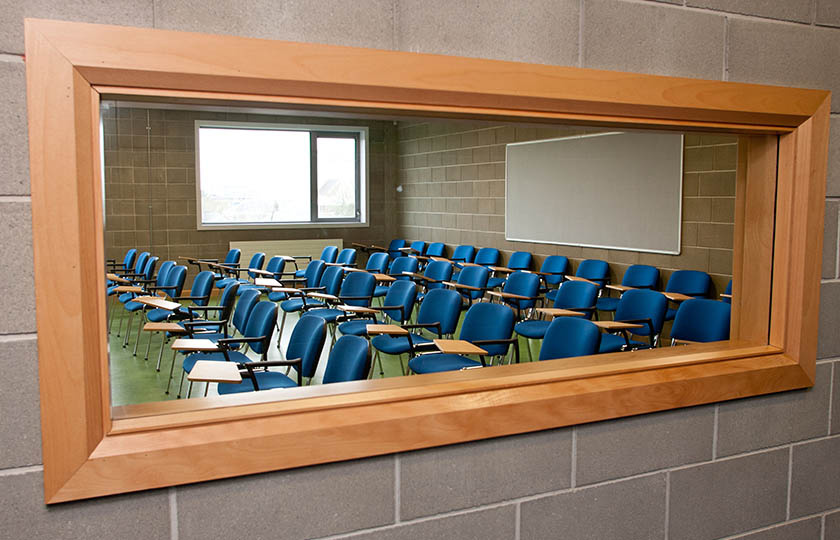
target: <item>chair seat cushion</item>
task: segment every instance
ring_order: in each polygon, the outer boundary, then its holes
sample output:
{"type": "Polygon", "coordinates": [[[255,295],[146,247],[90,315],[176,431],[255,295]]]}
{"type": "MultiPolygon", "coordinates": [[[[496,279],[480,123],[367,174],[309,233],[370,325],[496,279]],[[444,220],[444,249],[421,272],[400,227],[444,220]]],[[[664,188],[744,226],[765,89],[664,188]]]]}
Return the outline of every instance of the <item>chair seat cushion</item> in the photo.
{"type": "Polygon", "coordinates": [[[271,301],[276,302],[280,302],[284,301],[288,299],[288,295],[286,293],[280,292],[269,292],[268,295],[268,299],[271,301]]]}
{"type": "Polygon", "coordinates": [[[409,367],[413,372],[418,374],[442,372],[459,370],[466,367],[473,367],[482,365],[479,361],[473,360],[459,355],[438,353],[436,354],[426,354],[415,357],[409,361],[409,367]]]}
{"type": "Polygon", "coordinates": [[[138,302],[133,301],[129,301],[124,304],[125,309],[130,312],[133,312],[141,310],[144,306],[145,305],[138,302]]]}
{"type": "Polygon", "coordinates": [[[334,308],[324,308],[322,309],[315,309],[304,312],[302,316],[317,316],[323,318],[327,323],[335,322],[337,318],[344,315],[346,313],[344,311],[334,308]]]}
{"type": "Polygon", "coordinates": [[[151,310],[146,313],[147,320],[151,322],[161,322],[166,320],[174,313],[171,311],[157,308],[151,310]]]}
{"type": "Polygon", "coordinates": [[[238,297],[245,291],[251,289],[259,289],[256,285],[249,283],[241,285],[236,292],[236,296],[238,297]]]}
{"type": "Polygon", "coordinates": [[[366,336],[368,332],[366,328],[368,324],[375,324],[378,322],[373,319],[362,319],[358,320],[353,320],[341,323],[338,328],[342,335],[366,336]]]}
{"type": "Polygon", "coordinates": [[[294,274],[296,278],[306,277],[305,276],[305,274],[306,270],[304,269],[300,270],[296,270],[294,274]]]}
{"type": "Polygon", "coordinates": [[[615,297],[603,297],[597,299],[596,304],[597,310],[604,311],[615,311],[617,308],[620,299],[615,297]]]}
{"type": "Polygon", "coordinates": [[[675,309],[669,308],[666,313],[665,318],[666,321],[674,320],[677,310],[678,309],[675,309]]]}
{"type": "MultiPolygon", "coordinates": [[[[619,352],[626,344],[625,339],[620,335],[606,333],[602,333],[599,351],[599,353],[619,352]]],[[[630,344],[631,348],[645,348],[649,347],[649,344],[630,339],[630,344]]]]}
{"type": "Polygon", "coordinates": [[[514,329],[517,334],[530,339],[543,339],[551,321],[537,320],[532,320],[521,322],[515,325],[514,329]]]}
{"type": "Polygon", "coordinates": [[[225,288],[228,284],[237,282],[238,281],[234,278],[228,277],[215,281],[215,287],[221,289],[225,288]]]}
{"type": "MultiPolygon", "coordinates": [[[[291,298],[291,299],[281,302],[280,307],[283,311],[288,312],[293,312],[300,311],[303,307],[305,301],[301,298],[291,298]]],[[[324,306],[324,303],[320,301],[311,299],[306,299],[306,306],[324,306]]]]}
{"type": "MultiPolygon", "coordinates": [[[[371,344],[378,350],[386,354],[396,355],[408,352],[410,349],[407,336],[402,336],[393,337],[386,335],[380,335],[371,339],[371,344]]],[[[433,340],[418,335],[412,334],[412,343],[416,345],[426,343],[431,343],[433,340]]]]}
{"type": "Polygon", "coordinates": [[[550,301],[553,305],[553,303],[556,299],[557,294],[559,289],[555,288],[547,291],[545,295],[546,299],[550,301]]]}
{"type": "MultiPolygon", "coordinates": [[[[210,353],[196,353],[188,354],[184,360],[182,365],[185,372],[190,373],[190,372],[198,361],[225,361],[227,360],[223,352],[212,352],[210,353]]],[[[232,362],[242,363],[251,362],[252,360],[242,353],[237,351],[228,351],[228,355],[232,362]]]]}
{"type": "Polygon", "coordinates": [[[382,297],[386,295],[389,289],[389,287],[380,285],[381,286],[376,286],[374,290],[373,297],[382,297]]]}
{"type": "MultiPolygon", "coordinates": [[[[292,379],[282,373],[270,371],[256,371],[254,374],[257,380],[257,384],[260,390],[265,390],[277,388],[283,388],[296,387],[297,383],[292,379]]],[[[238,384],[232,383],[219,383],[217,392],[221,395],[254,391],[255,389],[252,379],[244,378],[242,382],[238,384]]]]}
{"type": "Polygon", "coordinates": [[[136,297],[134,293],[127,292],[125,293],[120,294],[118,298],[120,302],[125,304],[126,303],[136,297]]]}
{"type": "Polygon", "coordinates": [[[488,279],[487,285],[488,289],[492,289],[503,286],[506,282],[506,278],[498,277],[492,277],[488,279]]]}

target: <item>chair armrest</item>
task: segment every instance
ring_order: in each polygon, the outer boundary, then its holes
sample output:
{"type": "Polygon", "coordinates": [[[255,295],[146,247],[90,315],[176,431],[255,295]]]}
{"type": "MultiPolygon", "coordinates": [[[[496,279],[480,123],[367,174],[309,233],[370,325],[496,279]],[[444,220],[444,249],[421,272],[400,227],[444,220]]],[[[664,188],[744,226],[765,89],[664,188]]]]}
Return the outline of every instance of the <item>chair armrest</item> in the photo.
{"type": "Polygon", "coordinates": [[[307,255],[304,255],[300,256],[291,256],[295,259],[305,259],[309,261],[312,261],[312,256],[307,255]]]}
{"type": "Polygon", "coordinates": [[[181,296],[177,297],[173,297],[172,300],[174,301],[187,300],[191,301],[200,300],[206,300],[209,298],[206,296],[181,296]]]}
{"type": "Polygon", "coordinates": [[[252,337],[226,338],[220,339],[215,342],[223,348],[229,348],[229,345],[237,343],[253,343],[263,341],[266,339],[266,336],[256,336],[252,337]]]}
{"type": "Polygon", "coordinates": [[[473,286],[462,284],[450,282],[443,282],[443,284],[448,286],[470,290],[477,291],[482,291],[486,289],[486,288],[475,287],[473,286]]]}

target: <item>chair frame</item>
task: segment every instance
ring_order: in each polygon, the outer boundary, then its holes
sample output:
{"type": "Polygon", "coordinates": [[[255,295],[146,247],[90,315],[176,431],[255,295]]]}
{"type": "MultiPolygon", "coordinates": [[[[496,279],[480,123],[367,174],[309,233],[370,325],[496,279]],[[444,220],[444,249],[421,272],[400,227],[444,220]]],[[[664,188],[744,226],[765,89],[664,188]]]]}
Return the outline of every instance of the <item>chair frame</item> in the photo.
{"type": "Polygon", "coordinates": [[[829,92],[476,59],[145,29],[28,19],[25,23],[30,166],[39,359],[45,502],[53,503],[464,442],[812,386],[815,374],[822,240],[823,218],[829,122],[829,92]],[[247,395],[111,407],[107,358],[102,193],[99,138],[99,102],[102,95],[244,102],[389,115],[440,116],[633,128],[739,133],[731,341],[577,359],[574,363],[550,361],[387,380],[362,381],[247,395]],[[63,280],[54,280],[52,256],[59,248],[67,257],[63,280]],[[413,429],[403,429],[410,416],[413,429]]]}

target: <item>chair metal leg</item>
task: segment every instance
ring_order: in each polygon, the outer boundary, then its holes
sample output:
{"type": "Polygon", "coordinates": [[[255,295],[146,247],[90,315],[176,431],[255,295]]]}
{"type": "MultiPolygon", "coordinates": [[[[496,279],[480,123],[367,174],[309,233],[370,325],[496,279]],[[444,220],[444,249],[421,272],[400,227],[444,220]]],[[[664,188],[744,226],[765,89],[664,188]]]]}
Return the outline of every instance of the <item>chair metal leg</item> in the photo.
{"type": "MultiPolygon", "coordinates": [[[[116,335],[116,337],[120,338],[120,333],[122,330],[122,326],[123,318],[121,315],[119,318],[119,324],[118,329],[116,335]]],[[[115,307],[115,310],[119,308],[115,307]]],[[[116,313],[115,316],[117,316],[116,313]]]]}
{"type": "Polygon", "coordinates": [[[402,371],[403,376],[405,376],[406,375],[407,365],[403,360],[403,356],[404,355],[400,354],[398,356],[400,363],[402,371]]]}
{"type": "Polygon", "coordinates": [[[144,360],[148,361],[152,339],[155,333],[149,332],[147,344],[147,347],[145,355],[144,360]]]}
{"type": "Polygon", "coordinates": [[[208,382],[205,383],[205,388],[204,397],[207,397],[208,395],[210,383],[208,382]]]}
{"type": "Polygon", "coordinates": [[[161,336],[162,340],[160,345],[159,354],[156,366],[156,371],[159,372],[162,358],[163,349],[165,344],[168,340],[165,333],[161,333],[161,336]]]}
{"type": "Polygon", "coordinates": [[[531,339],[527,338],[526,339],[526,350],[528,354],[529,362],[533,362],[533,358],[531,350],[531,339]]]}
{"type": "Polygon", "coordinates": [[[133,311],[129,316],[127,323],[126,328],[124,339],[122,347],[126,348],[128,343],[129,337],[131,330],[131,324],[133,320],[134,315],[133,311]]]}
{"type": "MultiPolygon", "coordinates": [[[[171,383],[172,381],[175,361],[177,356],[177,351],[173,350],[172,359],[171,365],[170,368],[169,378],[166,391],[165,392],[166,395],[169,395],[171,383]]],[[[179,391],[180,393],[180,389],[179,387],[179,391]]]]}
{"type": "Polygon", "coordinates": [[[145,315],[141,313],[139,320],[138,328],[136,334],[134,347],[132,355],[136,357],[138,345],[140,340],[142,328],[143,326],[143,322],[145,315]]]}
{"type": "Polygon", "coordinates": [[[186,398],[189,399],[191,395],[191,391],[193,386],[193,382],[191,381],[189,381],[188,387],[186,395],[186,398]]]}
{"type": "MultiPolygon", "coordinates": [[[[183,370],[182,369],[181,377],[179,382],[179,386],[178,393],[176,396],[176,400],[181,398],[181,391],[185,375],[185,371],[183,370]]],[[[173,364],[174,362],[174,357],[173,359],[173,364]]]]}
{"type": "Polygon", "coordinates": [[[281,340],[287,314],[284,310],[280,326],[278,327],[278,331],[277,346],[278,350],[281,350],[281,340]]]}

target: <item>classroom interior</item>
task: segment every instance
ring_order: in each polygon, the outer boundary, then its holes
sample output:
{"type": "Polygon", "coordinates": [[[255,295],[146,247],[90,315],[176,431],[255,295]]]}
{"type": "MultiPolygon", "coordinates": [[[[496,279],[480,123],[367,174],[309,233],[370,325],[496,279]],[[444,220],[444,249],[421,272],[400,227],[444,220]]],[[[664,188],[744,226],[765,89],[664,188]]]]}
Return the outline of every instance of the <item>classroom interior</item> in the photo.
{"type": "MultiPolygon", "coordinates": [[[[266,275],[241,273],[234,276],[195,260],[224,261],[231,249],[241,249],[240,267],[248,268],[253,252],[265,252],[262,270],[272,257],[307,256],[317,261],[324,246],[355,250],[355,267],[364,269],[371,255],[395,240],[405,240],[404,249],[423,241],[422,249],[443,242],[443,258],[452,258],[458,245],[498,249],[499,259],[488,266],[506,268],[517,251],[532,254],[527,271],[540,271],[548,258],[567,257],[569,284],[585,259],[607,262],[606,280],[598,282],[598,297],[619,298],[624,292],[604,285],[622,285],[628,268],[641,265],[659,270],[652,290],[666,291],[674,271],[698,271],[708,276],[708,289],[697,295],[724,305],[731,290],[738,138],[730,134],[683,133],[678,254],[508,240],[505,219],[529,219],[529,215],[506,215],[506,154],[508,145],[597,134],[605,130],[590,127],[447,118],[382,117],[359,113],[270,109],[265,104],[233,105],[142,102],[116,97],[101,102],[106,259],[121,263],[130,249],[152,254],[159,268],[166,260],[187,267],[183,294],[187,296],[200,270],[251,282],[266,275]],[[243,126],[340,126],[365,130],[364,159],[367,181],[361,173],[364,226],[325,222],[286,228],[248,228],[202,227],[197,149],[197,124],[205,122],[243,126]]],[[[146,330],[148,306],[131,313],[125,303],[149,291],[109,295],[108,329],[111,399],[113,407],[218,394],[221,382],[189,382],[183,362],[193,351],[178,352],[171,348],[178,336],[146,330]]],[[[301,316],[299,311],[285,312],[280,306],[289,296],[277,300],[278,313],[264,360],[286,360],[291,340],[301,316]]],[[[419,351],[396,355],[369,347],[364,372],[366,378],[397,377],[412,373],[408,363],[419,351]]],[[[343,336],[329,327],[312,376],[301,380],[304,385],[322,385],[330,360],[332,335],[343,336]]],[[[464,299],[452,337],[459,337],[470,304],[491,302],[515,308],[516,299],[498,297],[485,289],[478,298],[464,299]]],[[[509,336],[517,341],[520,362],[539,361],[542,342],[513,331],[509,336]]],[[[543,300],[515,313],[516,324],[552,317],[536,307],[551,308],[552,300],[543,300]]],[[[615,312],[595,309],[585,315],[593,321],[613,321],[615,312]]],[[[663,322],[656,346],[669,346],[672,322],[663,322]]],[[[306,271],[307,259],[284,262],[285,272],[306,271]]],[[[562,285],[539,277],[539,297],[562,285]]],[[[418,255],[407,249],[391,252],[385,274],[397,258],[418,255]]],[[[209,305],[219,304],[222,288],[213,285],[209,305]]],[[[416,322],[420,303],[416,301],[404,323],[416,322]]],[[[512,346],[495,363],[515,362],[512,346]]],[[[273,365],[270,370],[295,376],[296,369],[273,365]]],[[[417,279],[416,293],[428,293],[428,282],[417,279]]],[[[507,278],[508,273],[489,269],[490,278],[507,278]]],[[[264,358],[258,351],[248,350],[249,362],[264,358]]],[[[429,260],[419,259],[415,272],[422,274],[429,260]]],[[[681,302],[668,299],[667,307],[678,312],[681,302]]],[[[259,299],[267,302],[271,287],[260,290],[259,299]]],[[[278,275],[283,287],[300,286],[278,275]]],[[[381,297],[371,300],[374,307],[386,305],[381,297]]],[[[290,211],[280,196],[278,211],[290,211]]],[[[606,219],[593,209],[592,220],[606,219]]],[[[433,339],[427,329],[415,332],[433,339]]],[[[504,282],[492,291],[504,291],[504,282]]]]}

